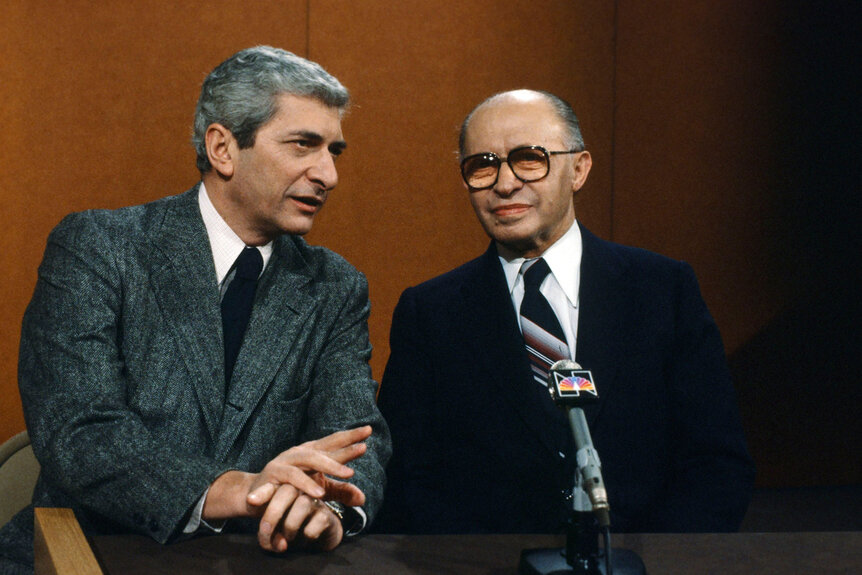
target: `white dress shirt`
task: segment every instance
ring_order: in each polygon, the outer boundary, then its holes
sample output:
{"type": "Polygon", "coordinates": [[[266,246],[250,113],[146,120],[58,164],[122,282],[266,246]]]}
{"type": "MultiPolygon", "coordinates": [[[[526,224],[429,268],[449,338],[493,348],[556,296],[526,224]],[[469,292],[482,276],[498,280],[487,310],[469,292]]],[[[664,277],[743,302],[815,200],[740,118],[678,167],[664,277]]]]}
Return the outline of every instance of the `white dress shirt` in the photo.
{"type": "MultiPolygon", "coordinates": [[[[575,359],[578,319],[578,299],[582,253],[582,237],[576,220],[566,233],[540,255],[547,263],[551,271],[541,284],[540,291],[548,301],[558,318],[565,334],[571,358],[575,359]]],[[[507,282],[516,315],[519,315],[520,306],[524,296],[524,282],[521,268],[527,259],[520,257],[509,260],[500,255],[500,259],[507,282]]]]}
{"type": "MultiPolygon", "coordinates": [[[[210,200],[203,182],[201,182],[199,192],[199,206],[210,244],[216,271],[216,277],[220,290],[221,297],[223,296],[229,283],[228,275],[238,257],[246,245],[224,220],[210,200]]],[[[273,242],[269,242],[265,245],[257,247],[263,259],[262,274],[265,269],[272,254],[273,242]]]]}

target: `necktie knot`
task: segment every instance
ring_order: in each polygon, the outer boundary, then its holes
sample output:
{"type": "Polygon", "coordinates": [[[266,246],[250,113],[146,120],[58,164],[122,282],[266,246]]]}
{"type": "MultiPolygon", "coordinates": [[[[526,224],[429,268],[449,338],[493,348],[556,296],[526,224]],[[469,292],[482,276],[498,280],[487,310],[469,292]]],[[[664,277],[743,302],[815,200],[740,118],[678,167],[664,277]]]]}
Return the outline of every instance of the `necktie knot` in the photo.
{"type": "Polygon", "coordinates": [[[535,262],[530,265],[528,269],[524,272],[524,280],[525,290],[538,290],[541,284],[550,271],[550,269],[546,261],[542,258],[538,258],[535,262]]]}
{"type": "Polygon", "coordinates": [[[259,250],[254,247],[245,247],[237,259],[235,264],[236,268],[236,278],[240,278],[250,280],[257,280],[262,269],[263,264],[263,260],[259,250]]]}

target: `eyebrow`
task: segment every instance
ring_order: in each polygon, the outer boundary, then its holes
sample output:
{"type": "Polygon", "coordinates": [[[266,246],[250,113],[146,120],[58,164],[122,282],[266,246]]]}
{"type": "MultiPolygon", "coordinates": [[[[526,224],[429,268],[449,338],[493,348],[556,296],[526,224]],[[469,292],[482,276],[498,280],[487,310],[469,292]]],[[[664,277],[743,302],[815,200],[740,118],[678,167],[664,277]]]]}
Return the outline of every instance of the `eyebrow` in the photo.
{"type": "MultiPolygon", "coordinates": [[[[316,144],[321,144],[324,140],[323,136],[313,131],[299,130],[291,134],[291,136],[297,136],[315,143],[316,144]]],[[[328,145],[328,151],[335,155],[339,155],[347,148],[347,143],[343,140],[336,140],[328,145]]]]}

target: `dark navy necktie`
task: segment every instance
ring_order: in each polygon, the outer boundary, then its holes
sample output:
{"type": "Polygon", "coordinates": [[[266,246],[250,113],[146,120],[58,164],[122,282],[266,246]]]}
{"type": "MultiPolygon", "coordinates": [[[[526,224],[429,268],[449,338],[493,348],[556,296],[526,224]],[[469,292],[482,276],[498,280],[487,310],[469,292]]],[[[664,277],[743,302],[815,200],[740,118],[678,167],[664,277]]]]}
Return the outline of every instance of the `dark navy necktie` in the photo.
{"type": "Polygon", "coordinates": [[[230,382],[241,344],[249,321],[258,280],[263,266],[263,259],[258,249],[253,247],[246,247],[241,253],[234,264],[235,274],[222,299],[221,308],[224,339],[225,361],[225,376],[226,384],[230,382]]]}
{"type": "Polygon", "coordinates": [[[548,374],[551,365],[558,360],[568,358],[570,354],[563,329],[551,306],[539,289],[543,281],[550,271],[548,264],[542,257],[532,262],[525,262],[524,267],[529,266],[523,274],[525,291],[520,310],[522,330],[535,381],[546,387],[548,374]]]}

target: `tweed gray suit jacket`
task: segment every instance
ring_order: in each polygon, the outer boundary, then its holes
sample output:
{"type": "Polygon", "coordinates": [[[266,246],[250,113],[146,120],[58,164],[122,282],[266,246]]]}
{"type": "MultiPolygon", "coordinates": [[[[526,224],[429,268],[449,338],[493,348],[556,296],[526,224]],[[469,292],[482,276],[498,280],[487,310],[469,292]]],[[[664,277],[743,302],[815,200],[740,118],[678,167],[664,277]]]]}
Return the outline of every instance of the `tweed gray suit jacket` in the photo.
{"type": "Polygon", "coordinates": [[[370,423],[374,429],[366,455],[352,463],[356,473],[352,480],[367,496],[366,511],[371,519],[380,505],[390,447],[388,429],[374,403],[376,387],[368,365],[371,352],[367,329],[369,306],[366,278],[338,255],[289,235],[275,240],[272,257],[259,282],[252,314],[228,392],[225,383],[219,295],[211,250],[199,209],[196,187],[186,193],[140,206],[111,211],[100,210],[68,215],[49,237],[35,292],[24,318],[19,363],[19,383],[27,424],[42,472],[34,497],[36,506],[72,506],[87,532],[142,532],[164,543],[182,531],[192,507],[215,478],[230,468],[257,472],[277,454],[293,445],[340,430],[370,423]]]}

